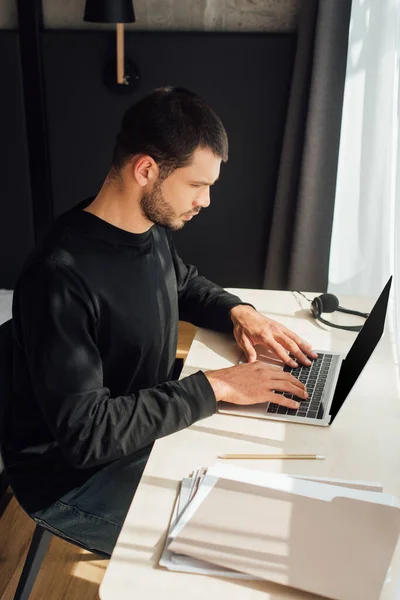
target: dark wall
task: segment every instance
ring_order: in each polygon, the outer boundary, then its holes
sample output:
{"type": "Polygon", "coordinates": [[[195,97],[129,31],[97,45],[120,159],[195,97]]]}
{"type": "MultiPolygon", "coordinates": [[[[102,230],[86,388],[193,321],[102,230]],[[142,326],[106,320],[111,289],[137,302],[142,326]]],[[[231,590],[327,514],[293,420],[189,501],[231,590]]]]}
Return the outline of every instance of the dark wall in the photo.
{"type": "MultiPolygon", "coordinates": [[[[175,234],[177,246],[184,260],[196,264],[202,274],[226,286],[261,287],[289,91],[296,41],[296,35],[163,32],[127,32],[126,37],[126,55],[137,63],[142,78],[137,91],[130,96],[116,96],[103,85],[102,74],[104,66],[114,56],[115,33],[106,31],[46,31],[42,33],[45,97],[50,153],[51,184],[55,217],[85,197],[96,194],[108,170],[114,140],[123,112],[129,106],[155,87],[168,84],[185,86],[203,96],[220,115],[228,132],[230,143],[230,160],[222,167],[220,180],[213,190],[211,207],[175,234]]],[[[33,245],[34,237],[17,31],[0,31],[0,73],[3,84],[0,99],[0,178],[2,182],[0,196],[0,287],[13,288],[19,269],[33,245]]]]}
{"type": "Polygon", "coordinates": [[[43,38],[45,88],[50,151],[52,186],[55,216],[60,214],[85,197],[96,194],[108,170],[114,139],[123,113],[127,107],[157,86],[170,84],[184,86],[202,95],[223,119],[230,141],[230,161],[221,168],[221,179],[213,190],[211,207],[176,234],[176,243],[184,261],[196,264],[202,274],[225,286],[261,287],[272,205],[274,197],[296,40],[294,35],[205,33],[126,33],[126,56],[135,61],[141,74],[140,86],[132,96],[118,96],[107,90],[102,81],[102,72],[105,64],[112,58],[115,44],[115,33],[103,31],[44,31],[43,38]]]}
{"type": "Polygon", "coordinates": [[[1,84],[0,107],[0,288],[14,288],[16,275],[33,245],[33,234],[27,151],[19,57],[18,34],[13,31],[1,31],[0,36],[0,78],[1,84]]]}

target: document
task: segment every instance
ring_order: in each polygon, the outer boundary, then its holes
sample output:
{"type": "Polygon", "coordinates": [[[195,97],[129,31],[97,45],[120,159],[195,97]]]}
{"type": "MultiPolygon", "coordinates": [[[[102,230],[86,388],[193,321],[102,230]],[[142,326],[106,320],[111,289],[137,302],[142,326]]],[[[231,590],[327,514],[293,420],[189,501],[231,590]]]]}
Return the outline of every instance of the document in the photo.
{"type": "MultiPolygon", "coordinates": [[[[206,471],[195,494],[172,524],[167,546],[171,561],[180,563],[176,556],[184,555],[203,562],[199,566],[207,574],[211,565],[304,590],[340,600],[377,600],[383,585],[400,530],[400,511],[395,498],[382,492],[378,484],[322,481],[259,471],[218,463],[206,471]]],[[[185,563],[190,570],[191,563],[185,563]]]]}

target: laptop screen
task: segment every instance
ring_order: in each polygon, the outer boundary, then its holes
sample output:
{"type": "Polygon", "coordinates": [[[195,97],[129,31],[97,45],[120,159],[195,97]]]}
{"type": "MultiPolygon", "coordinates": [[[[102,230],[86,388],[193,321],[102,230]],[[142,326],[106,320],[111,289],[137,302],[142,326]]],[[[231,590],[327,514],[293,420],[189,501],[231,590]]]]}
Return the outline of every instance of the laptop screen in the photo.
{"type": "Polygon", "coordinates": [[[372,354],[383,333],[392,279],[391,276],[373,308],[363,327],[357,336],[351,348],[342,364],[333,399],[330,412],[332,423],[356,381],[372,354]]]}

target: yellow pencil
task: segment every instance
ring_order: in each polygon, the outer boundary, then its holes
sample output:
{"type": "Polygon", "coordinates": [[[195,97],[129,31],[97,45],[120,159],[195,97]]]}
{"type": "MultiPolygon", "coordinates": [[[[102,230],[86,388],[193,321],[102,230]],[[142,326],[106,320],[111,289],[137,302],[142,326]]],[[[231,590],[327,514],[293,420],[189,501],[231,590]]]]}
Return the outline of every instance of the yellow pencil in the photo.
{"type": "Polygon", "coordinates": [[[226,454],[217,457],[223,459],[275,459],[279,460],[284,459],[296,459],[325,460],[325,455],[309,454],[226,454]]]}

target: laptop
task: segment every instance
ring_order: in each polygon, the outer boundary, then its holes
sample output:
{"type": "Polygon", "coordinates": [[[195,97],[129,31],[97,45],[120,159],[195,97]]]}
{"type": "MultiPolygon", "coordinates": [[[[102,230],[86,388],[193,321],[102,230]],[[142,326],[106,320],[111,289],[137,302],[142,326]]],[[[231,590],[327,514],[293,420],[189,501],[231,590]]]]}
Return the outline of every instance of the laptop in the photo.
{"type": "MultiPolygon", "coordinates": [[[[355,340],[345,359],[337,352],[316,350],[319,359],[313,360],[311,367],[301,366],[294,368],[285,365],[284,370],[289,372],[306,385],[309,396],[307,401],[299,399],[301,406],[297,409],[289,409],[272,402],[243,406],[225,402],[218,402],[218,412],[258,418],[273,419],[322,426],[331,425],[373,352],[383,333],[392,279],[391,276],[365,323],[355,340]]],[[[291,394],[275,391],[274,393],[293,398],[291,394]]]]}

